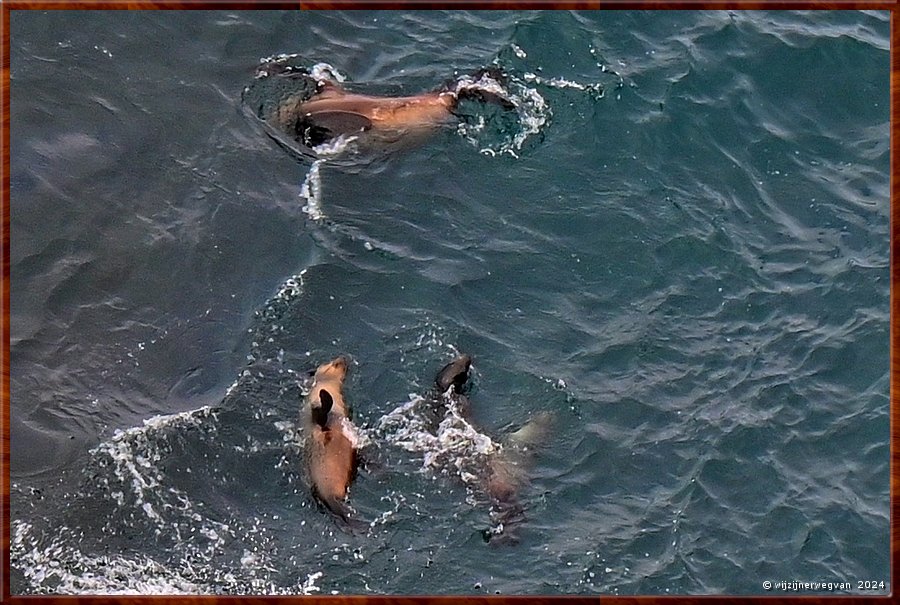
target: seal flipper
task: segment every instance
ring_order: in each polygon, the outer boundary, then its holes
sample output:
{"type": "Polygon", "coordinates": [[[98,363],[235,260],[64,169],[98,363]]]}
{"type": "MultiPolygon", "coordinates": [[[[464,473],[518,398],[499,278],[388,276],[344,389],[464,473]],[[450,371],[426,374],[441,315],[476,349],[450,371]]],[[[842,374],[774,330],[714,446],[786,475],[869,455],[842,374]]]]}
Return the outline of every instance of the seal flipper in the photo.
{"type": "Polygon", "coordinates": [[[435,384],[438,390],[443,394],[452,386],[457,394],[461,391],[468,379],[468,373],[472,360],[471,356],[467,355],[460,355],[441,369],[438,373],[435,379],[435,384]]]}
{"type": "Polygon", "coordinates": [[[329,510],[341,519],[346,522],[351,518],[351,510],[344,500],[334,497],[326,498],[317,493],[316,495],[318,500],[329,510]]]}
{"type": "Polygon", "coordinates": [[[474,83],[463,85],[461,81],[449,82],[445,85],[445,90],[455,92],[458,101],[469,100],[485,104],[491,104],[496,105],[507,111],[516,110],[516,105],[508,98],[499,93],[485,89],[490,84],[483,84],[479,82],[484,78],[492,80],[501,87],[502,92],[506,92],[505,87],[509,79],[507,75],[498,67],[486,67],[476,71],[467,77],[474,83]]]}
{"type": "Polygon", "coordinates": [[[460,89],[457,93],[458,100],[470,100],[485,104],[493,104],[498,106],[507,111],[515,110],[516,106],[513,102],[499,94],[478,88],[470,87],[466,87],[460,89]]]}
{"type": "Polygon", "coordinates": [[[316,98],[334,98],[346,95],[346,91],[336,83],[330,80],[322,80],[317,83],[317,89],[316,98]]]}
{"type": "Polygon", "coordinates": [[[512,545],[518,544],[519,540],[518,533],[518,528],[526,521],[525,510],[517,501],[506,503],[499,503],[495,502],[492,506],[490,514],[492,527],[481,531],[483,541],[493,546],[512,545]]]}
{"type": "Polygon", "coordinates": [[[527,449],[539,446],[546,442],[547,437],[552,427],[553,419],[552,415],[548,410],[535,415],[521,427],[508,435],[506,441],[511,445],[527,449]]]}
{"type": "Polygon", "coordinates": [[[316,406],[312,406],[312,418],[315,423],[320,426],[323,430],[327,430],[326,426],[327,426],[328,415],[333,405],[333,399],[330,393],[324,389],[321,389],[319,393],[319,399],[320,405],[316,406]]]}
{"type": "Polygon", "coordinates": [[[364,115],[350,111],[336,110],[323,110],[306,114],[299,119],[296,126],[296,135],[307,145],[316,146],[338,136],[345,134],[351,134],[368,130],[372,127],[372,121],[364,115]]]}
{"type": "Polygon", "coordinates": [[[358,535],[367,532],[369,525],[365,522],[355,518],[351,514],[353,511],[343,499],[332,498],[326,499],[317,494],[317,500],[336,516],[339,526],[353,534],[358,535]]]}

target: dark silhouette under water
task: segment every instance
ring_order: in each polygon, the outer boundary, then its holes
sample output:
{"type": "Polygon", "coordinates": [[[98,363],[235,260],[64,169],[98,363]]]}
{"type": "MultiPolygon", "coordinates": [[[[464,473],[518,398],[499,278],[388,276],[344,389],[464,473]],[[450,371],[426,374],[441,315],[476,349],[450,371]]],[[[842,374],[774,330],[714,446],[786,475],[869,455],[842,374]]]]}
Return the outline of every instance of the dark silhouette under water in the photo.
{"type": "MultiPolygon", "coordinates": [[[[518,541],[514,529],[525,520],[525,509],[517,496],[528,480],[528,467],[537,446],[546,441],[551,419],[549,412],[543,412],[534,417],[518,430],[505,436],[501,451],[488,455],[480,477],[480,487],[490,500],[492,527],[481,532],[485,541],[495,543],[510,543],[518,541]]],[[[471,417],[471,405],[466,391],[472,359],[469,355],[460,355],[444,366],[435,376],[435,387],[438,401],[444,405],[453,404],[467,423],[471,417]]]]}

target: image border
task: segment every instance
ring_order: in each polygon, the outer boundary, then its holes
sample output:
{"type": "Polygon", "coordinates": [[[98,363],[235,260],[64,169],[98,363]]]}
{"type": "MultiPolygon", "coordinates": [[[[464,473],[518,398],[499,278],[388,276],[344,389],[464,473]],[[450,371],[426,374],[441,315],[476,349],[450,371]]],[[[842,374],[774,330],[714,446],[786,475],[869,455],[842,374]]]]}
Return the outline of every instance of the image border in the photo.
{"type": "MultiPolygon", "coordinates": [[[[882,10],[890,12],[890,172],[890,356],[890,573],[892,586],[899,551],[900,531],[896,523],[900,429],[897,394],[900,387],[900,328],[897,324],[900,313],[900,304],[896,292],[900,271],[897,262],[900,245],[897,235],[900,213],[896,203],[900,189],[900,163],[897,152],[898,97],[900,93],[900,59],[898,53],[898,1],[861,1],[843,0],[792,2],[773,0],[714,2],[683,0],[679,2],[637,1],[572,2],[546,2],[535,0],[481,2],[467,0],[390,2],[358,0],[341,0],[302,2],[259,1],[243,2],[204,0],[159,1],[71,0],[51,2],[26,2],[0,0],[0,51],[2,59],[2,112],[0,126],[2,132],[3,160],[0,166],[2,230],[0,289],[3,319],[0,323],[0,396],[3,402],[0,417],[0,491],[2,495],[0,593],[3,602],[73,603],[73,599],[92,603],[107,602],[129,603],[153,599],[154,603],[237,601],[259,604],[284,603],[285,597],[122,596],[11,596],[9,583],[10,563],[10,234],[10,17],[11,11],[78,9],[103,10],[216,10],[399,9],[454,8],[477,9],[652,9],[656,10],[689,9],[751,9],[882,10]]],[[[720,602],[767,603],[812,603],[851,599],[855,603],[888,603],[892,596],[804,596],[794,593],[788,595],[741,597],[715,596],[552,596],[315,596],[289,597],[307,604],[322,603],[368,605],[490,602],[498,605],[554,602],[631,604],[720,602]]]]}

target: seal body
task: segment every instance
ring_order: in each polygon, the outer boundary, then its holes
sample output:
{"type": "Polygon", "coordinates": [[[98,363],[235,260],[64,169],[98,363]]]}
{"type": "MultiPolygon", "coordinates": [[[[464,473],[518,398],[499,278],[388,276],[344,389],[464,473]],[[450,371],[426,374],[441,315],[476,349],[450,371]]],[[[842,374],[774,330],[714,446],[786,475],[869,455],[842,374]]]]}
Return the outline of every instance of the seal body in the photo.
{"type": "Polygon", "coordinates": [[[399,97],[382,97],[350,93],[329,82],[320,83],[319,91],[309,98],[295,97],[278,106],[272,117],[275,126],[305,145],[313,147],[340,136],[369,132],[384,138],[426,131],[449,120],[457,101],[456,96],[448,92],[431,92],[413,96],[399,97]]]}
{"type": "Polygon", "coordinates": [[[437,127],[459,117],[457,110],[461,101],[466,100],[497,105],[508,111],[515,111],[516,107],[500,84],[506,81],[505,75],[496,68],[484,68],[472,75],[447,83],[439,89],[408,96],[384,96],[364,94],[347,90],[326,74],[281,64],[276,61],[262,65],[258,71],[257,80],[295,83],[296,92],[283,96],[273,105],[254,94],[249,86],[244,93],[244,100],[265,123],[276,140],[284,144],[276,134],[282,134],[310,149],[339,138],[366,133],[366,142],[393,143],[403,139],[413,142],[422,140],[437,127]]]}
{"type": "MultiPolygon", "coordinates": [[[[493,527],[483,532],[484,539],[489,542],[497,538],[501,541],[514,541],[515,537],[511,530],[525,519],[524,508],[518,500],[518,494],[529,478],[527,471],[533,452],[546,438],[550,423],[550,414],[545,412],[536,415],[517,431],[506,435],[501,449],[488,455],[481,466],[480,487],[490,500],[493,527]]],[[[444,366],[435,377],[435,389],[441,402],[452,403],[466,421],[470,422],[471,405],[465,392],[472,360],[469,355],[460,355],[444,366]]]]}
{"type": "Polygon", "coordinates": [[[349,509],[346,503],[349,487],[356,475],[358,460],[358,434],[350,419],[349,409],[344,399],[342,389],[349,364],[347,358],[342,356],[318,367],[302,413],[304,426],[307,430],[305,460],[313,495],[331,511],[343,519],[349,522],[349,509]]]}
{"type": "Polygon", "coordinates": [[[382,129],[399,129],[435,125],[447,120],[451,117],[451,109],[457,104],[453,94],[433,92],[404,97],[382,97],[348,93],[334,86],[326,86],[323,91],[317,94],[307,101],[300,103],[296,110],[304,118],[315,120],[331,115],[339,117],[343,114],[355,115],[365,119],[371,128],[382,129]]]}

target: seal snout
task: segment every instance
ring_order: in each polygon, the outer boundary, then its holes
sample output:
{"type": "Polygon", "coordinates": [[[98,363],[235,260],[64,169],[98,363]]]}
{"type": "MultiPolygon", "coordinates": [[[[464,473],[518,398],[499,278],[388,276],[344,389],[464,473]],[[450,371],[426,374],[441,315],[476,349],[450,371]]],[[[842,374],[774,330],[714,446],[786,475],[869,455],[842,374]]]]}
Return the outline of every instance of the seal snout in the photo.
{"type": "Polygon", "coordinates": [[[333,380],[342,381],[349,369],[351,361],[350,357],[346,355],[340,355],[329,362],[320,366],[315,373],[315,377],[318,382],[329,380],[333,380]]]}

